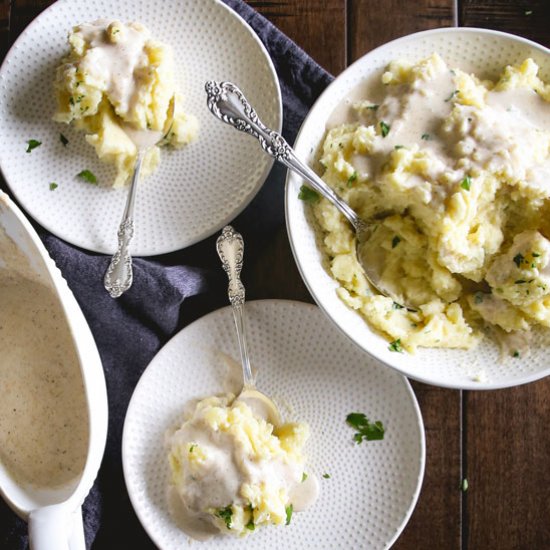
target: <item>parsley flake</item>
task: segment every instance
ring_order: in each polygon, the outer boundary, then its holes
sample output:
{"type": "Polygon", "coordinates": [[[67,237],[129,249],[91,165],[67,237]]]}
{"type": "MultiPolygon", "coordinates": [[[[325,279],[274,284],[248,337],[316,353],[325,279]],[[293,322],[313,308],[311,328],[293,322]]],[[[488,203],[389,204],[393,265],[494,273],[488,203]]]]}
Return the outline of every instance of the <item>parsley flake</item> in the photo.
{"type": "Polygon", "coordinates": [[[429,133],[425,133],[423,135],[422,133],[421,139],[423,140],[427,140],[425,141],[431,140],[431,137],[429,133]]]}
{"type": "Polygon", "coordinates": [[[531,10],[527,10],[523,13],[527,16],[532,15],[533,11],[531,10]]]}
{"type": "Polygon", "coordinates": [[[389,351],[402,353],[403,349],[401,345],[400,339],[396,339],[390,343],[388,347],[389,351]]]}
{"type": "Polygon", "coordinates": [[[49,184],[49,188],[51,192],[52,191],[55,190],[58,186],[58,184],[54,182],[52,182],[49,184]]]}
{"type": "Polygon", "coordinates": [[[519,279],[515,281],[514,280],[514,284],[523,284],[527,282],[527,281],[523,279],[519,279]]]}
{"type": "Polygon", "coordinates": [[[402,149],[405,146],[401,145],[395,145],[394,148],[396,150],[402,149]]]}
{"type": "Polygon", "coordinates": [[[532,252],[532,256],[535,257],[540,257],[540,253],[534,252],[532,252]]]}
{"type": "Polygon", "coordinates": [[[308,477],[308,474],[305,472],[303,472],[301,483],[302,481],[302,483],[306,481],[308,477]]]}
{"type": "Polygon", "coordinates": [[[93,184],[97,184],[97,178],[90,170],[86,169],[78,173],[77,176],[78,177],[89,183],[93,184]]]}
{"type": "Polygon", "coordinates": [[[347,183],[348,188],[352,187],[354,182],[356,181],[358,176],[356,171],[354,171],[352,175],[348,178],[347,183]]]}
{"type": "Polygon", "coordinates": [[[520,357],[520,352],[517,350],[516,350],[512,353],[512,357],[516,358],[520,357]]]}
{"type": "Polygon", "coordinates": [[[468,490],[469,484],[467,478],[464,478],[462,481],[460,488],[463,492],[466,492],[468,490]]]}
{"type": "Polygon", "coordinates": [[[368,106],[367,105],[367,109],[375,111],[379,108],[379,105],[377,104],[373,104],[368,106]]]}
{"type": "Polygon", "coordinates": [[[322,477],[325,479],[330,479],[331,477],[331,475],[327,473],[324,473],[322,477]]]}
{"type": "Polygon", "coordinates": [[[385,430],[381,421],[377,421],[372,424],[363,413],[349,413],[346,418],[346,423],[356,431],[353,438],[356,443],[359,444],[365,440],[369,441],[378,440],[382,440],[384,437],[385,430]]]}
{"type": "Polygon", "coordinates": [[[320,195],[315,191],[306,185],[302,185],[299,192],[298,197],[299,199],[309,203],[314,203],[320,200],[320,195]]]}
{"type": "Polygon", "coordinates": [[[475,304],[479,304],[483,302],[484,297],[482,292],[476,292],[474,296],[474,300],[475,304]]]}
{"type": "Polygon", "coordinates": [[[193,453],[194,450],[197,446],[197,444],[192,444],[189,448],[189,453],[193,453]]]}
{"type": "Polygon", "coordinates": [[[400,237],[396,235],[392,240],[392,248],[395,248],[400,242],[401,241],[400,237]]]}
{"type": "Polygon", "coordinates": [[[395,309],[403,309],[404,307],[404,306],[394,301],[392,305],[392,308],[395,309]]]}
{"type": "Polygon", "coordinates": [[[66,147],[69,142],[67,138],[61,133],[59,135],[61,143],[66,147]]]}
{"type": "Polygon", "coordinates": [[[389,133],[391,127],[386,122],[382,121],[380,121],[381,136],[385,138],[389,133]]]}
{"type": "Polygon", "coordinates": [[[232,520],[232,515],[233,513],[231,505],[228,505],[228,506],[224,508],[218,509],[215,515],[220,518],[225,522],[227,528],[231,530],[232,520]]]}
{"type": "Polygon", "coordinates": [[[285,508],[286,514],[286,518],[285,525],[289,525],[290,524],[293,511],[293,505],[291,504],[285,508]]]}
{"type": "Polygon", "coordinates": [[[34,149],[38,147],[42,144],[42,142],[34,139],[30,139],[27,143],[27,147],[26,152],[29,153],[34,149]]]}
{"type": "Polygon", "coordinates": [[[460,186],[462,188],[468,191],[470,190],[471,186],[471,177],[469,176],[465,176],[465,178],[461,181],[460,186]]]}
{"type": "Polygon", "coordinates": [[[524,256],[520,253],[518,253],[513,259],[514,262],[518,268],[520,267],[521,263],[525,260],[524,256]]]}
{"type": "Polygon", "coordinates": [[[445,102],[447,102],[451,101],[456,94],[458,94],[459,90],[457,89],[456,88],[445,100],[445,102]]]}

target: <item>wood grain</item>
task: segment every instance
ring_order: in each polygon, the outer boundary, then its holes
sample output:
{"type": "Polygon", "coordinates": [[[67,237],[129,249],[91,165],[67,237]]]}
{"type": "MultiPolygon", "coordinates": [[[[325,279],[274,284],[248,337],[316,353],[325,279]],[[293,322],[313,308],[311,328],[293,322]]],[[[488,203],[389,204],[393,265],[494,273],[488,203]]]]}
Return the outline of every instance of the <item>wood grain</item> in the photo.
{"type": "Polygon", "coordinates": [[[349,0],[348,13],[348,23],[349,61],[352,62],[374,48],[391,40],[415,32],[439,27],[454,26],[456,17],[453,0],[418,0],[406,2],[399,0],[349,0]]]}
{"type": "Polygon", "coordinates": [[[3,60],[8,50],[9,46],[10,18],[11,10],[11,6],[9,0],[2,0],[0,3],[0,60],[3,60]]]}
{"type": "Polygon", "coordinates": [[[550,47],[550,2],[546,0],[461,0],[460,5],[459,21],[461,25],[471,27],[482,27],[507,32],[525,37],[550,47]]]}

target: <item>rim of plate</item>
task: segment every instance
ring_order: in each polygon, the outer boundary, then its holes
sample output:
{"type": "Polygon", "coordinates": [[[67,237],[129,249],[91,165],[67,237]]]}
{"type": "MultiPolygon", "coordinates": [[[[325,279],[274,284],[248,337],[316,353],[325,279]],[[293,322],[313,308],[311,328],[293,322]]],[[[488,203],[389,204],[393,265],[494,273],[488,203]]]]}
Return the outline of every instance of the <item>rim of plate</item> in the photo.
{"type": "MultiPolygon", "coordinates": [[[[191,246],[211,236],[234,219],[247,207],[257,194],[266,180],[274,164],[274,158],[258,153],[257,159],[265,165],[255,184],[241,202],[216,223],[190,237],[181,239],[176,243],[167,243],[163,246],[148,246],[142,245],[142,248],[135,248],[136,243],[134,238],[132,255],[136,257],[154,256],[174,252],[191,246]]],[[[119,218],[113,228],[113,244],[91,242],[91,237],[86,238],[88,242],[71,236],[70,230],[61,231],[40,215],[40,204],[32,204],[32,200],[20,196],[17,190],[16,176],[12,177],[6,172],[2,147],[0,147],[0,171],[12,196],[26,213],[49,232],[71,244],[90,251],[108,255],[114,254],[116,250],[115,236],[118,229],[119,218]]],[[[271,78],[275,96],[277,120],[273,123],[273,127],[280,133],[282,129],[283,119],[283,109],[282,96],[278,76],[271,57],[263,43],[255,31],[242,16],[221,0],[207,0],[224,11],[226,16],[239,23],[241,30],[253,40],[263,55],[263,60],[271,78]]],[[[50,13],[57,10],[62,5],[75,0],[56,0],[53,4],[47,7],[26,26],[9,49],[0,67],[0,81],[3,77],[5,67],[8,66],[21,43],[27,39],[50,13]]],[[[109,186],[105,186],[104,192],[117,192],[109,186]]],[[[162,159],[155,172],[162,168],[162,159]]],[[[201,140],[201,128],[199,134],[197,141],[201,140]]],[[[204,83],[200,83],[200,88],[204,88],[204,83]]],[[[120,217],[124,210],[120,207],[120,217]]],[[[176,63],[176,70],[181,69],[176,63]]],[[[118,191],[125,191],[127,187],[118,191]]],[[[217,74],[212,76],[217,79],[217,74]]]]}
{"type": "MultiPolygon", "coordinates": [[[[318,294],[314,283],[309,279],[305,262],[298,256],[298,236],[293,230],[293,206],[298,200],[295,191],[304,180],[288,169],[285,184],[285,215],[287,231],[292,252],[303,282],[318,306],[337,328],[362,350],[383,364],[410,378],[426,384],[453,389],[476,390],[481,391],[507,388],[530,383],[550,375],[550,362],[546,368],[512,379],[498,382],[488,381],[477,381],[472,378],[456,381],[447,377],[426,376],[422,372],[411,367],[409,362],[397,363],[388,359],[388,354],[380,353],[346,330],[343,322],[339,322],[329,306],[318,294]]],[[[409,34],[383,44],[368,52],[354,62],[337,76],[321,94],[310,109],[297,134],[294,146],[295,151],[300,149],[300,139],[307,130],[315,115],[315,109],[333,95],[334,90],[339,88],[339,83],[349,75],[357,72],[365,62],[365,58],[376,55],[382,50],[389,49],[395,46],[443,34],[459,34],[484,35],[520,43],[533,49],[545,56],[550,55],[550,49],[529,39],[505,32],[474,27],[444,27],[409,34]]],[[[366,326],[370,335],[377,334],[357,312],[353,312],[359,322],[366,326]]],[[[422,353],[425,348],[419,348],[416,357],[422,353]]],[[[339,285],[332,279],[335,289],[339,285]]],[[[320,259],[324,252],[318,250],[320,259]]],[[[348,308],[342,301],[342,307],[348,308]]],[[[313,148],[319,147],[320,143],[313,148]]]]}
{"type": "MultiPolygon", "coordinates": [[[[152,371],[148,369],[159,353],[168,347],[174,345],[174,340],[180,338],[181,333],[190,328],[227,313],[227,317],[231,317],[231,306],[225,306],[207,314],[191,323],[182,329],[163,345],[143,372],[135,387],[126,412],[123,428],[122,441],[122,461],[125,484],[134,510],[141,524],[148,535],[156,545],[164,550],[168,549],[159,538],[156,531],[152,529],[139,502],[137,489],[129,480],[130,476],[129,472],[130,468],[128,454],[128,420],[133,414],[133,409],[138,406],[136,395],[140,391],[142,386],[146,387],[152,371]]],[[[417,476],[415,489],[408,507],[401,521],[393,535],[384,546],[385,550],[389,549],[400,536],[408,523],[418,501],[424,480],[426,457],[426,444],[424,423],[420,407],[413,389],[408,378],[395,372],[409,397],[416,418],[415,423],[418,429],[420,436],[419,446],[420,450],[417,476]]],[[[296,307],[315,311],[319,309],[316,305],[292,300],[276,299],[261,299],[247,302],[261,308],[265,305],[272,305],[280,307],[296,307]]],[[[206,549],[208,541],[201,542],[192,540],[193,544],[202,544],[206,549]]],[[[355,352],[364,353],[361,349],[355,352]]]]}

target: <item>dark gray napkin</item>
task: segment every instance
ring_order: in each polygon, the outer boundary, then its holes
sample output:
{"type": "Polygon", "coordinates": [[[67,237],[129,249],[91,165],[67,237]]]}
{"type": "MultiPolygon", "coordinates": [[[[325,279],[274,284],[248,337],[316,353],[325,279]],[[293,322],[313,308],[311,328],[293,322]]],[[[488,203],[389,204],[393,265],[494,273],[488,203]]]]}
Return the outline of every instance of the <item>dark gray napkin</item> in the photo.
{"type": "MultiPolygon", "coordinates": [[[[124,417],[133,389],[147,365],[165,342],[185,325],[207,313],[227,304],[226,280],[215,251],[215,235],[185,250],[150,259],[134,259],[135,274],[133,287],[119,299],[112,300],[103,288],[102,279],[110,258],[78,249],[39,228],[40,235],[76,297],[95,337],[105,370],[109,400],[109,430],[105,456],[96,482],[83,506],[83,513],[87,545],[95,549],[122,548],[135,550],[155,547],[135,516],[124,484],[121,460],[121,440],[124,417]]],[[[257,33],[269,52],[276,68],[281,87],[284,106],[283,135],[292,144],[307,111],[332,78],[287,37],[241,0],[224,0],[227,4],[243,17],[257,33]]],[[[275,165],[262,189],[247,208],[233,223],[245,239],[247,257],[253,257],[284,223],[284,206],[283,195],[285,170],[275,165]]],[[[26,524],[20,520],[0,501],[0,549],[18,549],[28,548],[26,524]]],[[[223,75],[211,75],[216,79],[223,79],[223,75]]],[[[246,262],[243,277],[246,281],[246,262]]]]}

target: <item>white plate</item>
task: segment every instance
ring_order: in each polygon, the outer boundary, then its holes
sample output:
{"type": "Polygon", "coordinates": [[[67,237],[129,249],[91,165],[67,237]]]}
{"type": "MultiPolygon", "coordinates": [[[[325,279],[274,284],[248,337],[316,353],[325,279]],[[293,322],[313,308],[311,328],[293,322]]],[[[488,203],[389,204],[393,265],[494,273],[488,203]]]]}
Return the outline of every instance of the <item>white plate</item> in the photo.
{"type": "MultiPolygon", "coordinates": [[[[317,245],[317,236],[308,208],[297,198],[302,179],[289,173],[286,188],[286,214],[289,236],[294,255],[303,279],[317,303],[334,323],[361,348],[408,377],[439,386],[468,389],[491,389],[517,385],[535,380],[550,374],[550,365],[547,352],[549,348],[547,335],[538,334],[530,353],[525,359],[509,357],[501,361],[498,347],[487,338],[476,348],[470,351],[443,349],[419,349],[415,355],[389,352],[387,340],[372,330],[360,315],[346,306],[336,295],[338,285],[325,268],[325,260],[317,245]]],[[[297,155],[313,166],[316,153],[325,136],[325,124],[329,115],[347,93],[362,81],[379,78],[390,61],[399,58],[415,61],[436,52],[440,53],[450,67],[456,66],[484,78],[496,78],[504,66],[532,57],[541,67],[540,76],[548,82],[550,78],[550,59],[549,50],[537,44],[515,36],[488,30],[468,28],[450,28],[416,33],[391,42],[372,51],[353,64],[333,81],[314,105],[303,124],[295,144],[297,155]]]]}
{"type": "Polygon", "coordinates": [[[238,84],[255,105],[260,116],[275,128],[281,129],[282,105],[278,80],[270,58],[254,31],[234,12],[218,0],[60,0],[40,14],[21,35],[8,54],[0,72],[0,167],[13,193],[30,215],[54,234],[84,249],[113,254],[127,191],[98,187],[78,180],[75,175],[87,167],[103,182],[112,182],[114,170],[100,162],[82,134],[51,120],[55,107],[53,84],[56,67],[67,50],[66,36],[73,25],[102,17],[141,22],[149,28],[155,38],[173,46],[178,87],[185,97],[184,109],[198,117],[200,124],[198,141],[178,151],[163,150],[161,164],[155,173],[141,182],[136,205],[136,231],[132,244],[132,253],[139,256],[165,253],[186,247],[214,233],[237,215],[253,198],[268,174],[273,161],[258,148],[250,146],[249,137],[219,123],[207,109],[204,85],[207,80],[230,80],[238,84]],[[26,154],[28,139],[38,139],[43,145],[26,154]],[[70,140],[66,148],[60,141],[60,131],[70,140]],[[50,181],[60,185],[54,192],[49,190],[50,181]]]}
{"type": "MultiPolygon", "coordinates": [[[[291,525],[261,529],[245,540],[222,536],[193,546],[207,549],[282,548],[286,549],[388,548],[404,527],[415,505],[423,478],[425,454],[423,423],[415,397],[407,380],[393,371],[383,368],[339,334],[315,306],[295,302],[270,300],[247,303],[247,322],[252,365],[260,368],[259,388],[292,408],[294,419],[308,421],[312,434],[307,446],[308,470],[320,478],[320,497],[311,509],[294,516],[291,525]],[[385,440],[354,444],[353,431],[344,421],[349,412],[363,412],[372,420],[381,420],[386,428],[385,440]],[[324,473],[330,473],[331,479],[321,478],[324,473]]],[[[221,354],[239,358],[231,309],[225,308],[203,317],[176,335],[155,357],[139,381],[129,406],[124,427],[122,451],[125,478],[132,503],[143,525],[155,543],[162,549],[188,548],[191,542],[173,521],[168,510],[165,495],[170,475],[163,442],[165,431],[176,427],[184,406],[190,400],[222,392],[226,365],[221,354]]]]}

